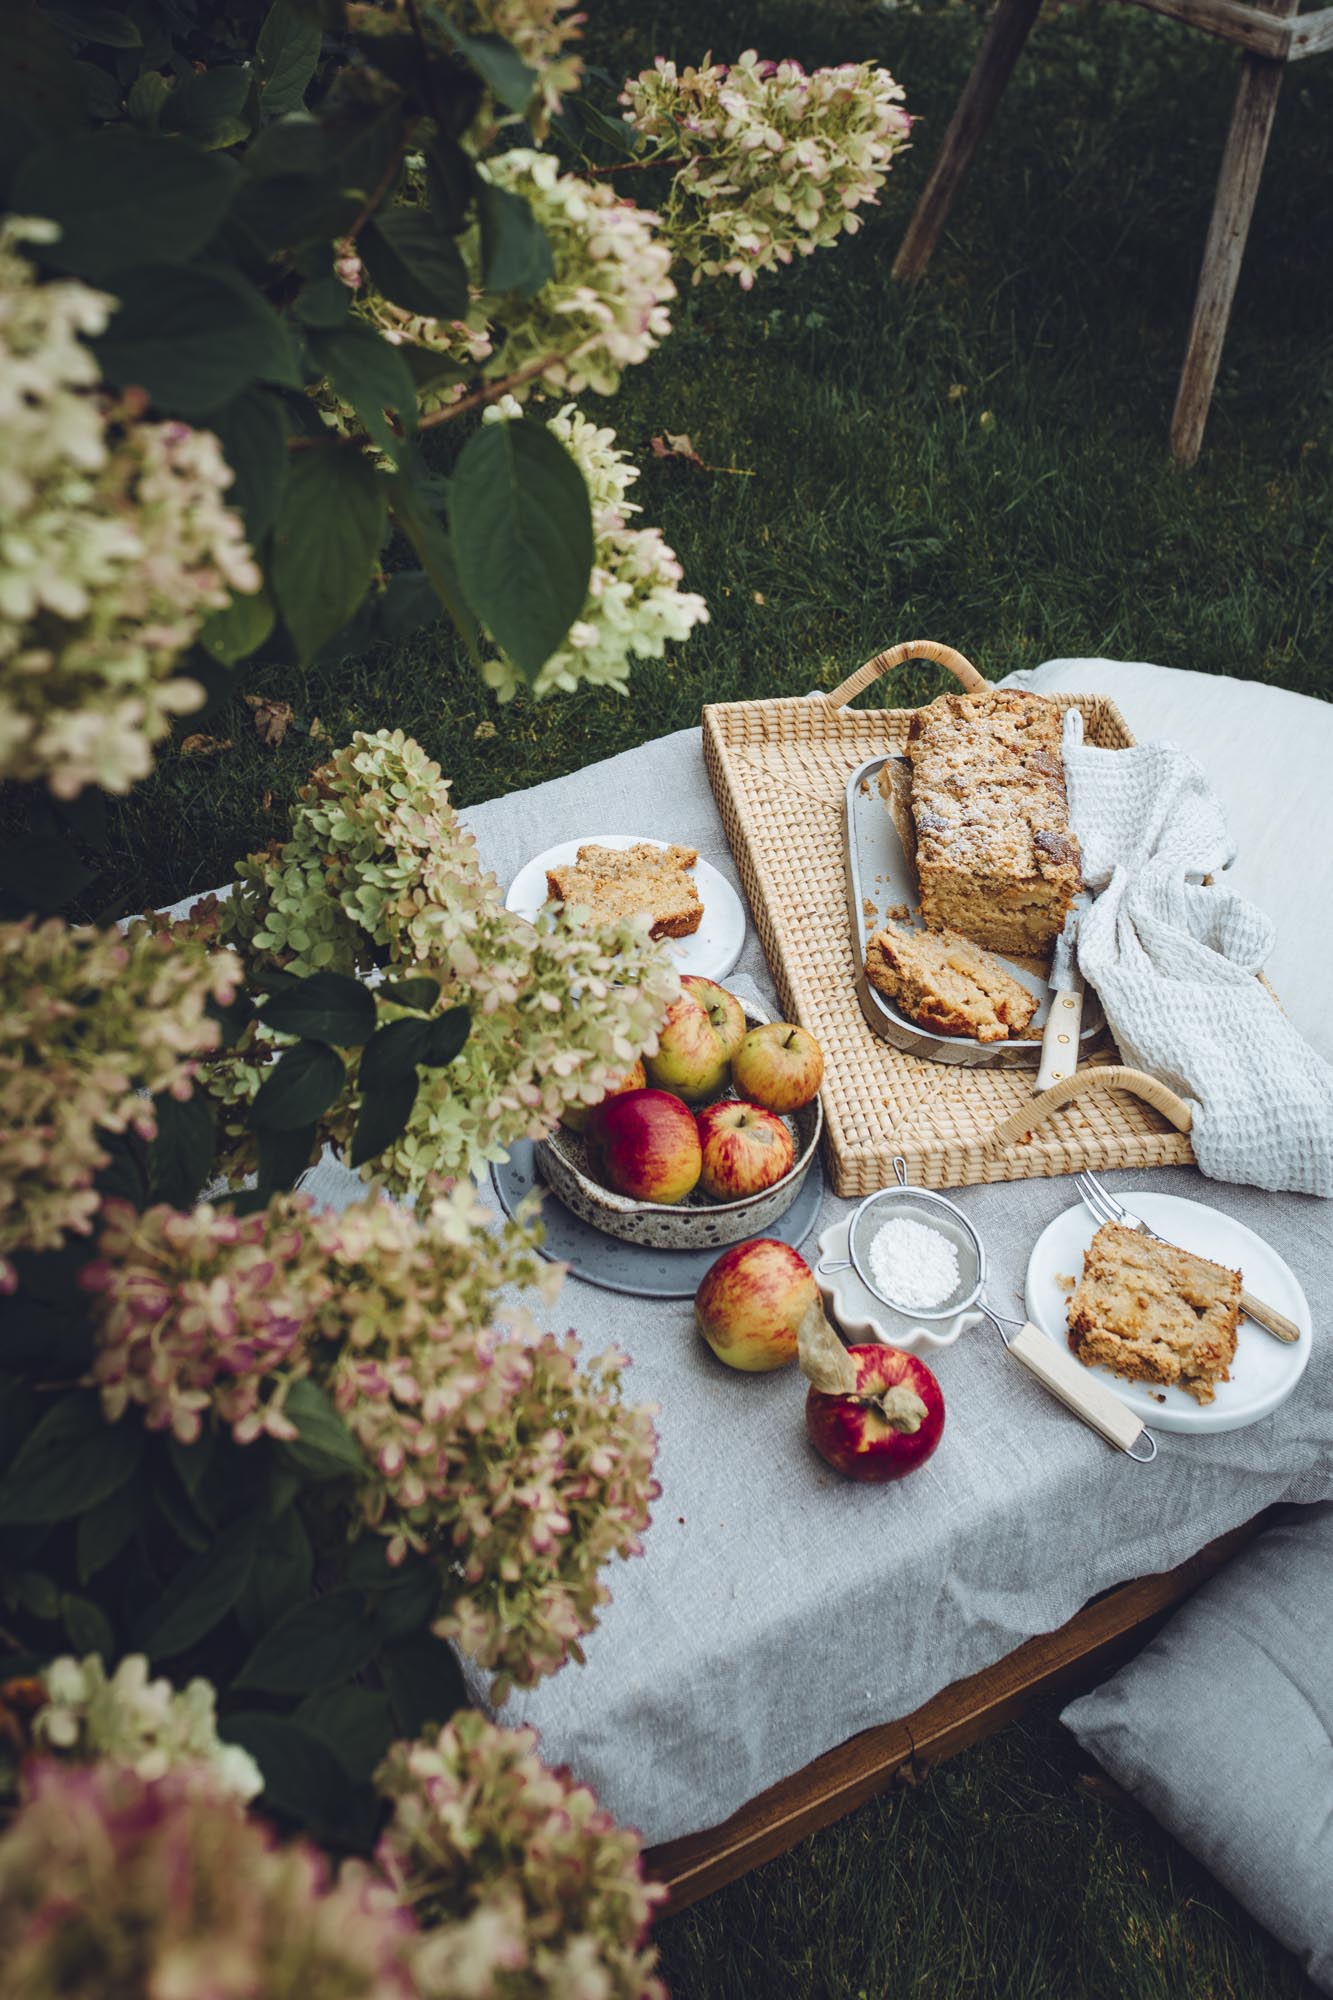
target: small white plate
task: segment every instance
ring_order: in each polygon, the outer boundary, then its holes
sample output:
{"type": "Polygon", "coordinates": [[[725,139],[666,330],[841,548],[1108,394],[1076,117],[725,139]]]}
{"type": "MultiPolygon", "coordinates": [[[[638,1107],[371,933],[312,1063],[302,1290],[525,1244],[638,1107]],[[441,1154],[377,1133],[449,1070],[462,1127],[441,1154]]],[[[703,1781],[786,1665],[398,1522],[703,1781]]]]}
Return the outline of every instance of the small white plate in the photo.
{"type": "Polygon", "coordinates": [[[822,1232],[818,1240],[818,1260],[813,1267],[813,1275],[826,1307],[850,1344],[880,1344],[923,1355],[953,1344],[963,1331],[985,1323],[981,1312],[961,1311],[951,1319],[922,1323],[887,1306],[864,1284],[849,1260],[848,1237],[851,1217],[845,1217],[822,1232]]]}
{"type": "MultiPolygon", "coordinates": [[[[721,981],[736,966],[745,939],[746,919],[744,907],[736,892],[716,868],[700,857],[691,873],[704,910],[698,931],[687,937],[664,940],[680,972],[721,981]]],[[[639,834],[589,834],[554,845],[526,863],[511,884],[505,899],[506,908],[531,920],[548,904],[546,869],[575,863],[580,846],[593,845],[622,850],[642,842],[663,849],[671,843],[639,834]]]]}
{"type": "MultiPolygon", "coordinates": [[[[1304,1293],[1292,1270],[1262,1238],[1218,1210],[1177,1196],[1115,1189],[1125,1207],[1174,1244],[1242,1272],[1247,1289],[1295,1321],[1302,1331],[1299,1342],[1284,1345],[1247,1319],[1242,1319],[1230,1381],[1218,1384],[1213,1403],[1200,1406],[1185,1390],[1132,1381],[1103,1368],[1094,1370],[1146,1424],[1158,1430],[1203,1434],[1238,1429],[1267,1417],[1291,1394],[1308,1364],[1313,1322],[1304,1293]]],[[[1058,1276],[1078,1278],[1097,1223],[1081,1201],[1053,1220],[1033,1248],[1025,1280],[1028,1318],[1060,1346],[1067,1348],[1067,1311],[1070,1292],[1057,1283],[1058,1276]]]]}

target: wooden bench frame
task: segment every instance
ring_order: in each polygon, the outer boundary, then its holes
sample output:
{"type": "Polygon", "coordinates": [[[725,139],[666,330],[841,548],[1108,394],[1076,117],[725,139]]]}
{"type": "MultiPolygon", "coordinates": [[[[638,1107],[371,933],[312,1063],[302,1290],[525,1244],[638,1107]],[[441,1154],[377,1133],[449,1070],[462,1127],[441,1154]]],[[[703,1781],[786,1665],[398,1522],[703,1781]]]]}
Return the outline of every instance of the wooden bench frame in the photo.
{"type": "MultiPolygon", "coordinates": [[[[1333,5],[1298,17],[1299,0],[1260,0],[1260,4],[1243,4],[1241,0],[1134,0],[1137,4],[1232,43],[1242,51],[1237,94],[1221,165],[1170,433],[1171,452],[1181,464],[1194,464],[1200,450],[1286,64],[1333,50],[1333,5]]],[[[998,0],[977,60],[950,122],[942,147],[892,268],[899,280],[916,280],[924,272],[956,195],[1039,12],[1042,0],[998,0]]]]}
{"type": "Polygon", "coordinates": [[[928,1769],[1004,1726],[1041,1694],[1072,1692],[1109,1672],[1137,1650],[1177,1606],[1263,1529],[1290,1510],[1277,1506],[1215,1540],[1175,1569],[1122,1585],[1092,1601],[1055,1633],[1034,1637],[993,1666],[948,1687],[907,1718],[865,1730],[757,1796],[719,1826],[650,1848],[645,1857],[646,1872],[669,1889],[658,1917],[676,1913],[791,1848],[886,1789],[917,1782],[928,1769]]]}

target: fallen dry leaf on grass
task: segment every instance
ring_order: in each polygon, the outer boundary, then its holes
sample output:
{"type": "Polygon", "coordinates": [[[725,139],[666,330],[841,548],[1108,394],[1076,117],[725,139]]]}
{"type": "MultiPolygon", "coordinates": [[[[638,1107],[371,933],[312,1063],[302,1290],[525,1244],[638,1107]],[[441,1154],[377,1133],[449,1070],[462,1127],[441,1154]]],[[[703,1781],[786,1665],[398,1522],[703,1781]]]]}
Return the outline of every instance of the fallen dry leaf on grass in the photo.
{"type": "Polygon", "coordinates": [[[194,733],[185,737],[180,744],[180,752],[181,756],[206,758],[216,756],[231,749],[232,745],[231,739],[213,737],[202,733],[194,733]]]}
{"type": "Polygon", "coordinates": [[[689,435],[664,433],[653,436],[650,440],[650,447],[655,457],[666,459],[673,459],[691,463],[705,470],[704,462],[693,446],[689,435]]]}
{"type": "Polygon", "coordinates": [[[244,701],[252,708],[254,725],[261,742],[270,747],[278,747],[283,741],[288,730],[294,719],[294,711],[290,703],[252,694],[245,694],[244,701]]]}

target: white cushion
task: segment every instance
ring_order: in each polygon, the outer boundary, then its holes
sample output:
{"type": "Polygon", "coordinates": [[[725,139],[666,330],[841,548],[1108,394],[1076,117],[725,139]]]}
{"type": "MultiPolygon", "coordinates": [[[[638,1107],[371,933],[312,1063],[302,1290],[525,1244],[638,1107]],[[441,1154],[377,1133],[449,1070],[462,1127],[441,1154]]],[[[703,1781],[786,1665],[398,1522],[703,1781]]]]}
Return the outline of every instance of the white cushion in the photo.
{"type": "Polygon", "coordinates": [[[1191,750],[1208,773],[1227,811],[1238,850],[1231,876],[1236,887],[1273,919],[1278,939],[1266,972],[1286,1011],[1303,1036],[1327,1058],[1333,1059],[1333,728],[1333,705],[1255,682],[1138,662],[1089,659],[1050,661],[1008,680],[1046,692],[1100,693],[1115,701],[1136,739],[1171,738],[1191,750]]]}
{"type": "Polygon", "coordinates": [[[1333,1994],[1333,1559],[1333,1505],[1322,1504],[1267,1532],[1200,1590],[1136,1660],[1097,1690],[1067,1707],[1061,1717],[1084,1748],[1208,1868],[1253,1915],[1303,1960],[1314,1983],[1333,1994]]]}

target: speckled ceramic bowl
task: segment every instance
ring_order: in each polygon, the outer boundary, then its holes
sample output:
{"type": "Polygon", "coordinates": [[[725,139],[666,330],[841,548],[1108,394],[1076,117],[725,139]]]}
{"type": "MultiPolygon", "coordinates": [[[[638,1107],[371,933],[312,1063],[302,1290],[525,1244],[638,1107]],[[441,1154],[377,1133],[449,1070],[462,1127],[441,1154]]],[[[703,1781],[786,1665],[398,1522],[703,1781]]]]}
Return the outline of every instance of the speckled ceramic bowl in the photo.
{"type": "MultiPolygon", "coordinates": [[[[823,1129],[822,1107],[818,1097],[809,1105],[783,1118],[795,1140],[796,1158],[790,1171],[772,1187],[731,1202],[715,1202],[697,1190],[681,1203],[672,1205],[636,1200],[613,1192],[592,1177],[583,1136],[562,1128],[534,1148],[536,1174],[578,1218],[615,1237],[654,1248],[694,1250],[725,1246],[762,1234],[790,1208],[815,1157],[823,1129]]],[[[741,1000],[749,1026],[758,1025],[772,1017],[748,999],[741,1000]]],[[[722,1097],[736,1098],[730,1089],[722,1097]]]]}

